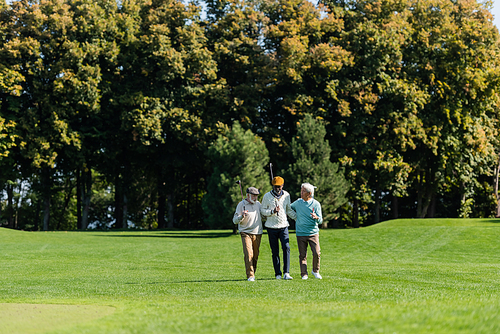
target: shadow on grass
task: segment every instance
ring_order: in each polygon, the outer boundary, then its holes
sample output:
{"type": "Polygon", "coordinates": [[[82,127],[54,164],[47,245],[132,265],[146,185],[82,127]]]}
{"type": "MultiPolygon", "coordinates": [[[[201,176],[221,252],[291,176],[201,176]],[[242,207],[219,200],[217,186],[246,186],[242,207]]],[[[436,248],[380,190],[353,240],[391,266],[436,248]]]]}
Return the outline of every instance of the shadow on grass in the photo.
{"type": "Polygon", "coordinates": [[[500,223],[500,219],[498,218],[494,218],[486,220],[483,222],[490,223],[498,224],[500,223]]]}
{"type": "Polygon", "coordinates": [[[225,238],[234,235],[232,232],[208,233],[175,233],[149,234],[148,232],[144,232],[147,234],[133,234],[111,235],[98,235],[101,237],[107,237],[130,238],[186,238],[225,238]]]}
{"type": "MultiPolygon", "coordinates": [[[[182,281],[160,282],[138,283],[124,283],[127,285],[162,285],[175,284],[196,283],[209,283],[230,282],[241,282],[248,281],[245,279],[201,279],[199,280],[188,280],[182,281]]],[[[273,277],[274,278],[268,277],[270,278],[260,278],[256,280],[258,281],[266,281],[277,280],[273,277]]]]}

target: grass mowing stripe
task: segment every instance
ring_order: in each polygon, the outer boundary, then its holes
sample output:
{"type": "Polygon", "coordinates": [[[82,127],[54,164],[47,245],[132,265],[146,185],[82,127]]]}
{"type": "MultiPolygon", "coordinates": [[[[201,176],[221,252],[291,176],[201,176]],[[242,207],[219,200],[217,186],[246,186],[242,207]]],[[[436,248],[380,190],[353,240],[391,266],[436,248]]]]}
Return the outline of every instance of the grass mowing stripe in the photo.
{"type": "Polygon", "coordinates": [[[29,334],[32,333],[43,333],[57,329],[64,330],[65,327],[70,327],[106,316],[114,312],[114,308],[105,306],[85,305],[61,305],[39,304],[12,304],[4,303],[0,305],[0,333],[10,334],[17,333],[29,334]]]}
{"type": "Polygon", "coordinates": [[[291,233],[291,274],[296,278],[292,281],[278,281],[274,279],[268,240],[263,236],[256,282],[246,282],[240,237],[225,231],[60,232],[34,233],[0,229],[0,250],[4,256],[0,264],[2,274],[0,289],[0,301],[22,303],[104,305],[117,308],[112,315],[70,328],[54,329],[53,333],[184,333],[188,332],[217,333],[287,332],[338,333],[490,333],[499,331],[500,287],[500,232],[498,220],[457,220],[414,219],[390,221],[367,228],[348,230],[322,230],[320,234],[323,280],[300,281],[296,237],[291,233]]]}

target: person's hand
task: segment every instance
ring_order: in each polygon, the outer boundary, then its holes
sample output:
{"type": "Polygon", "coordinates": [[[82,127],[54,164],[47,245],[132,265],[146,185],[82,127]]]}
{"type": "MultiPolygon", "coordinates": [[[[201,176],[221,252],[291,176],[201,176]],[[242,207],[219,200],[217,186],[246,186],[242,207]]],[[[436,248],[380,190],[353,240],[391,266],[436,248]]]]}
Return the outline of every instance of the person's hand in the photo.
{"type": "Polygon", "coordinates": [[[278,213],[280,210],[280,206],[276,206],[274,210],[274,213],[278,213]]]}
{"type": "Polygon", "coordinates": [[[242,216],[245,217],[248,215],[248,210],[244,210],[242,213],[242,216]]]}
{"type": "Polygon", "coordinates": [[[312,218],[317,220],[318,218],[319,220],[319,216],[317,216],[314,210],[314,207],[311,214],[311,216],[312,218]]]}

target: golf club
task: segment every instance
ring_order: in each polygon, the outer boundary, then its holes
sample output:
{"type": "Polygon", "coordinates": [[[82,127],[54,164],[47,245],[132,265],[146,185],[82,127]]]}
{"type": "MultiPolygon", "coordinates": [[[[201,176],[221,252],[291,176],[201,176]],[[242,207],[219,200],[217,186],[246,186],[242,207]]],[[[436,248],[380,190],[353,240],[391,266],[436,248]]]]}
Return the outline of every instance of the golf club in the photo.
{"type": "MultiPolygon", "coordinates": [[[[271,180],[271,184],[273,187],[272,183],[274,176],[273,178],[272,163],[269,164],[270,172],[271,180]]],[[[276,199],[275,201],[276,207],[278,206],[276,199]]],[[[279,216],[279,212],[275,213],[278,215],[276,216],[279,216]]]]}
{"type": "MultiPolygon", "coordinates": [[[[239,180],[235,182],[238,184],[239,184],[241,196],[242,196],[242,200],[243,202],[244,198],[242,190],[241,181],[239,180]]],[[[245,211],[245,206],[243,206],[243,210],[245,211]]]]}
{"type": "Polygon", "coordinates": [[[274,177],[273,178],[272,163],[270,163],[269,166],[270,170],[271,182],[272,185],[272,181],[274,177]]]}

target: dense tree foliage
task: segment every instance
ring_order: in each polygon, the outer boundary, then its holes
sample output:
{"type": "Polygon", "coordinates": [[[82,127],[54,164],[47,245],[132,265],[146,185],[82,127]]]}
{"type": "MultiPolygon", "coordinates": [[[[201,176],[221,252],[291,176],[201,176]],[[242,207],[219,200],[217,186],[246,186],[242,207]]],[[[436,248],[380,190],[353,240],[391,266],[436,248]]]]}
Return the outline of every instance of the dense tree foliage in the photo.
{"type": "Polygon", "coordinates": [[[232,220],[236,204],[246,196],[246,188],[255,186],[263,194],[269,190],[269,179],[264,169],[269,162],[269,154],[264,142],[250,130],[244,130],[237,121],[230,129],[225,129],[209,147],[207,154],[213,166],[213,171],[209,178],[208,185],[208,191],[204,198],[202,203],[206,216],[206,222],[210,228],[231,228],[235,226],[232,220]],[[241,185],[237,185],[237,181],[241,181],[241,185]]]}
{"type": "Polygon", "coordinates": [[[346,195],[350,186],[345,177],[343,168],[339,168],[339,162],[335,163],[331,162],[331,149],[329,143],[325,139],[326,133],[326,129],[322,119],[315,119],[310,114],[306,114],[304,118],[297,124],[297,133],[291,142],[292,163],[287,171],[287,179],[292,181],[286,186],[296,190],[291,198],[299,198],[301,184],[307,182],[313,184],[316,188],[314,198],[320,202],[322,207],[324,223],[323,227],[327,226],[328,222],[338,218],[336,214],[337,209],[347,202],[346,195]]]}
{"type": "Polygon", "coordinates": [[[268,177],[263,167],[272,161],[276,174],[286,175],[289,193],[296,194],[301,182],[308,181],[318,186],[317,198],[324,205],[326,221],[339,217],[337,226],[359,226],[399,217],[492,217],[500,214],[499,177],[500,170],[499,115],[500,58],[498,30],[494,27],[488,4],[472,0],[320,0],[213,0],[187,2],[179,0],[24,0],[0,3],[0,172],[1,201],[0,224],[27,229],[85,229],[88,225],[117,228],[133,226],[148,228],[231,228],[230,216],[239,198],[236,180],[266,190],[268,177]]]}
{"type": "MultiPolygon", "coordinates": [[[[381,191],[392,192],[392,201],[397,204],[398,198],[405,197],[409,203],[417,203],[410,216],[423,217],[444,215],[435,210],[450,191],[461,196],[458,215],[466,218],[472,211],[474,196],[482,187],[478,182],[479,175],[493,175],[498,137],[498,62],[498,31],[491,23],[492,18],[485,5],[472,1],[426,1],[410,2],[390,1],[325,1],[328,5],[342,9],[346,28],[341,39],[341,44],[355,56],[353,66],[346,68],[340,87],[344,97],[340,104],[345,121],[342,127],[347,139],[347,154],[344,159],[350,168],[352,181],[357,187],[354,199],[366,202],[371,197],[375,203],[379,203],[381,191]],[[371,165],[376,169],[365,168],[371,165]]],[[[377,217],[379,205],[376,204],[373,211],[377,217]]],[[[396,204],[392,211],[398,216],[396,204]]]]}

